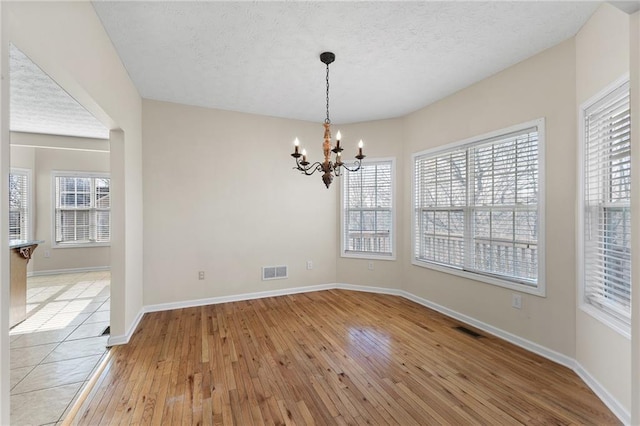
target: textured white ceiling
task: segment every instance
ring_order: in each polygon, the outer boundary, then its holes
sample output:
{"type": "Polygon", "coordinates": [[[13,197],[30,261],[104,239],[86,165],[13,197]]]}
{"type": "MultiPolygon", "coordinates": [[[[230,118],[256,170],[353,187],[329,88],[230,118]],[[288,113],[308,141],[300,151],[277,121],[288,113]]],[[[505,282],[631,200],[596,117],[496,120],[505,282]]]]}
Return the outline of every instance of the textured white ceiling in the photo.
{"type": "Polygon", "coordinates": [[[328,49],[336,54],[336,62],[331,65],[331,119],[338,124],[401,116],[442,98],[573,36],[598,6],[598,2],[534,1],[502,2],[217,2],[133,2],[93,1],[94,6],[133,81],[144,98],[267,115],[315,121],[323,120],[325,104],[325,70],[317,55],[328,49]]]}
{"type": "Polygon", "coordinates": [[[12,131],[109,139],[109,130],[76,101],[15,46],[10,45],[10,127],[12,131]]]}

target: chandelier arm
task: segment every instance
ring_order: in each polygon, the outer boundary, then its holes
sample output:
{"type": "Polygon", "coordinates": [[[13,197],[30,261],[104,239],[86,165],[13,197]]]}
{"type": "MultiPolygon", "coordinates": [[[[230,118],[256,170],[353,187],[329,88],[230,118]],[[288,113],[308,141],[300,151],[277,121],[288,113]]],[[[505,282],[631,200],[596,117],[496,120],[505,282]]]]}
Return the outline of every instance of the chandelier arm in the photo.
{"type": "Polygon", "coordinates": [[[357,172],[361,167],[361,160],[357,160],[354,164],[356,164],[356,165],[353,169],[348,167],[345,163],[341,163],[341,165],[340,166],[351,172],[357,172]]]}
{"type": "Polygon", "coordinates": [[[313,174],[318,171],[322,171],[322,163],[318,162],[316,162],[310,165],[304,166],[302,166],[297,160],[297,167],[293,168],[296,169],[300,171],[304,174],[308,176],[312,175],[313,174]]]}
{"type": "Polygon", "coordinates": [[[306,165],[302,164],[302,163],[300,160],[300,156],[296,157],[295,156],[296,165],[297,166],[293,168],[302,171],[304,171],[309,163],[306,163],[306,165]]]}

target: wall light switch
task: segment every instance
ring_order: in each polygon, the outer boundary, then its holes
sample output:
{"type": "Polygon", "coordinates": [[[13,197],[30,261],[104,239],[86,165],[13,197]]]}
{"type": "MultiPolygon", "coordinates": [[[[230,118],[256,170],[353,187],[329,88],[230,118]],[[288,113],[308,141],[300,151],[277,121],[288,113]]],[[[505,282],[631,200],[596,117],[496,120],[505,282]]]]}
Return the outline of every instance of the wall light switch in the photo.
{"type": "Polygon", "coordinates": [[[199,271],[198,274],[198,279],[200,280],[204,280],[205,278],[205,272],[203,271],[199,271]]]}
{"type": "Polygon", "coordinates": [[[44,257],[46,258],[50,258],[51,256],[50,250],[45,250],[44,253],[44,257]]]}
{"type": "Polygon", "coordinates": [[[372,261],[368,261],[368,270],[374,270],[374,262],[372,261]]]}
{"type": "Polygon", "coordinates": [[[308,260],[306,264],[307,271],[308,270],[312,270],[313,268],[313,262],[310,260],[308,260]]]}

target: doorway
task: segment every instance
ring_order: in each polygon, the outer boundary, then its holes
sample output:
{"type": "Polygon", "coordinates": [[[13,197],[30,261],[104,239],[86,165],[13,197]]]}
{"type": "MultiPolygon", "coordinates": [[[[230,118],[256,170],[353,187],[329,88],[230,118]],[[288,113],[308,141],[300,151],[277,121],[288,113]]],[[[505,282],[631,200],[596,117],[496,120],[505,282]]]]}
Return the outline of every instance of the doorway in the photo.
{"type": "Polygon", "coordinates": [[[10,226],[13,238],[17,237],[38,243],[27,264],[26,319],[10,329],[10,395],[12,424],[45,424],[59,422],[106,352],[110,321],[110,160],[108,130],[103,126],[16,47],[10,46],[11,122],[11,182],[27,182],[23,185],[11,186],[10,198],[21,202],[10,203],[10,226]],[[43,103],[41,93],[46,93],[48,98],[43,103]]]}

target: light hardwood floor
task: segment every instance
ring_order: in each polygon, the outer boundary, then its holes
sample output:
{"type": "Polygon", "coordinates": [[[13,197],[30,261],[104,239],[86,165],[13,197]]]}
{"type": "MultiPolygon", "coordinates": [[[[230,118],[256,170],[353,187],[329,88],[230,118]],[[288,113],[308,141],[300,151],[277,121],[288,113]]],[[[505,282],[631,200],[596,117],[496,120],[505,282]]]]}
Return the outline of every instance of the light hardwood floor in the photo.
{"type": "Polygon", "coordinates": [[[572,371],[488,334],[476,339],[455,329],[460,323],[401,297],[337,290],[318,292],[146,314],[129,344],[113,348],[107,365],[73,420],[80,424],[227,424],[246,425],[277,424],[388,424],[411,425],[521,424],[532,425],[581,424],[619,424],[618,420],[572,371]]]}

